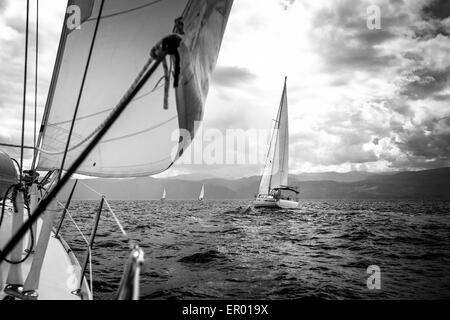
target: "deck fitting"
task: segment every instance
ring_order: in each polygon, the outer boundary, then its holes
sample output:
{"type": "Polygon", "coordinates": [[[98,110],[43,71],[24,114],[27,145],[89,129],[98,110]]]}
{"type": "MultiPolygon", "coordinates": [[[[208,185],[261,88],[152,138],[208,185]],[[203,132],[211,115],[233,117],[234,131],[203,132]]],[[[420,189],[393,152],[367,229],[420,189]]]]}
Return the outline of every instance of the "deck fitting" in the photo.
{"type": "Polygon", "coordinates": [[[78,290],[71,291],[71,294],[81,297],[82,296],[81,293],[81,289],[76,289],[78,290]]]}
{"type": "Polygon", "coordinates": [[[29,290],[31,291],[25,291],[22,293],[23,297],[22,299],[25,300],[37,300],[39,296],[38,292],[34,290],[29,290]]]}
{"type": "Polygon", "coordinates": [[[22,285],[7,285],[4,290],[5,294],[16,299],[23,300],[37,300],[39,295],[37,291],[32,290],[28,291],[24,291],[22,285]]]}
{"type": "Polygon", "coordinates": [[[12,297],[20,299],[22,298],[23,288],[23,286],[21,285],[13,285],[9,284],[5,286],[4,292],[5,294],[12,297]]]}

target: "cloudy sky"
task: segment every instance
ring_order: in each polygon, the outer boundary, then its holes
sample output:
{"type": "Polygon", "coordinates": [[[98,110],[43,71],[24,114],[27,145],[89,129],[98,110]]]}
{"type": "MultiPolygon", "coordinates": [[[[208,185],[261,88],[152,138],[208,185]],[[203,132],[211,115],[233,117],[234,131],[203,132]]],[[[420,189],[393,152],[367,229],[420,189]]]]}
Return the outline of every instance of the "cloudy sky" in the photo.
{"type": "MultiPolygon", "coordinates": [[[[369,170],[375,171],[411,170],[450,166],[450,2],[446,0],[372,0],[368,1],[336,0],[311,1],[301,0],[235,0],[209,96],[205,115],[204,128],[218,128],[223,132],[228,129],[270,129],[279,104],[284,77],[288,75],[288,89],[290,125],[290,172],[369,170]],[[367,9],[372,4],[381,8],[381,30],[371,30],[367,26],[367,9]]],[[[20,143],[20,110],[22,90],[25,0],[0,0],[0,142],[20,143]]],[[[39,109],[41,114],[58,41],[61,21],[65,7],[64,1],[41,0],[43,15],[40,30],[41,44],[39,94],[39,109]]],[[[258,174],[262,165],[201,165],[193,166],[180,164],[170,170],[168,174],[189,173],[211,173],[234,177],[258,174]]],[[[32,130],[26,140],[32,145],[32,130]]],[[[27,127],[32,128],[31,113],[27,127]]],[[[253,146],[262,144],[253,140],[253,146]]]]}

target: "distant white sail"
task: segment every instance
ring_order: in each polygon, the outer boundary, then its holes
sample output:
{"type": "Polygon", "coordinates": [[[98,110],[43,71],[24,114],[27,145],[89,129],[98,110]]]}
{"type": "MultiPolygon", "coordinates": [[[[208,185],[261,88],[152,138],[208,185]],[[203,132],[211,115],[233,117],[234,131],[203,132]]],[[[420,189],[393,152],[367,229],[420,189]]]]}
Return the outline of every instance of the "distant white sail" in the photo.
{"type": "Polygon", "coordinates": [[[264,170],[262,176],[259,190],[259,194],[264,195],[269,194],[272,189],[282,186],[287,186],[288,182],[289,154],[289,139],[288,116],[287,91],[287,87],[285,82],[280,105],[271,140],[264,170]]]}
{"type": "Polygon", "coordinates": [[[164,72],[162,67],[151,77],[112,128],[92,152],[77,172],[81,174],[100,177],[129,177],[146,176],[159,173],[169,168],[180,157],[191,141],[182,137],[180,130],[187,130],[194,137],[194,122],[202,120],[211,74],[215,66],[233,0],[159,0],[70,0],[69,5],[79,5],[82,15],[80,28],[71,30],[65,27],[61,39],[60,46],[50,89],[42,128],[39,158],[37,169],[42,171],[60,168],[72,120],[78,99],[98,16],[101,16],[98,31],[79,104],[75,125],[64,168],[68,168],[78,156],[89,141],[84,141],[107,117],[128,89],[149,57],[150,50],[162,39],[173,32],[176,18],[182,17],[183,41],[179,50],[181,61],[180,85],[175,91],[171,85],[168,110],[163,109],[164,93],[164,72]],[[105,4],[100,14],[101,2],[105,4]]]}
{"type": "Polygon", "coordinates": [[[163,194],[161,199],[164,200],[166,199],[167,194],[166,193],[166,189],[164,188],[163,194]]]}
{"type": "Polygon", "coordinates": [[[205,187],[203,184],[202,187],[199,197],[200,202],[201,201],[204,200],[205,191],[205,187]]]}

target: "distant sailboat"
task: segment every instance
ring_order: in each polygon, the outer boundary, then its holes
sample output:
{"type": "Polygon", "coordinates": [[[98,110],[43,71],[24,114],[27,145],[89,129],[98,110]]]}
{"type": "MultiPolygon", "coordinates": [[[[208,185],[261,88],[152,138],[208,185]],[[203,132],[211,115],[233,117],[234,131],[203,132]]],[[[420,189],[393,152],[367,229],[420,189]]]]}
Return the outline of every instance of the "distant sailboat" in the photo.
{"type": "Polygon", "coordinates": [[[199,197],[199,201],[203,201],[204,199],[205,191],[205,187],[203,184],[199,197]]]}
{"type": "Polygon", "coordinates": [[[261,178],[259,193],[256,199],[253,203],[255,207],[267,207],[290,208],[294,208],[298,206],[298,202],[295,201],[295,196],[289,196],[284,194],[289,193],[298,194],[298,191],[293,188],[288,186],[289,148],[288,108],[287,99],[287,94],[286,77],[281,101],[269,149],[263,174],[261,178]]]}
{"type": "Polygon", "coordinates": [[[162,201],[165,201],[166,199],[166,194],[167,196],[166,189],[164,188],[163,194],[161,198],[162,201]]]}

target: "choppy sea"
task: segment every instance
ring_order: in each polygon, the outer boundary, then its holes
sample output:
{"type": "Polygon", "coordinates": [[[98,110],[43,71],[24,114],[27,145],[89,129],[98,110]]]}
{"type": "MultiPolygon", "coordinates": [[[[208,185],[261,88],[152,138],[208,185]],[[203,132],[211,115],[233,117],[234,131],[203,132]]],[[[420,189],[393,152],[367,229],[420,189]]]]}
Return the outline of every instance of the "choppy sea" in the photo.
{"type": "MultiPolygon", "coordinates": [[[[145,250],[146,259],[141,276],[141,299],[306,299],[310,298],[337,299],[450,299],[450,201],[378,200],[301,200],[299,208],[295,210],[254,210],[242,212],[250,201],[168,201],[110,201],[111,206],[121,221],[129,236],[145,250]],[[367,268],[372,265],[379,266],[380,289],[369,290],[367,284],[367,268]]],[[[110,214],[105,210],[102,215],[93,251],[93,273],[94,295],[95,299],[114,299],[129,252],[127,241],[122,236],[110,214]]],[[[75,201],[71,207],[72,215],[84,233],[89,236],[98,201],[75,201]]],[[[64,224],[63,235],[81,262],[85,252],[85,243],[68,219],[64,224]]]]}

